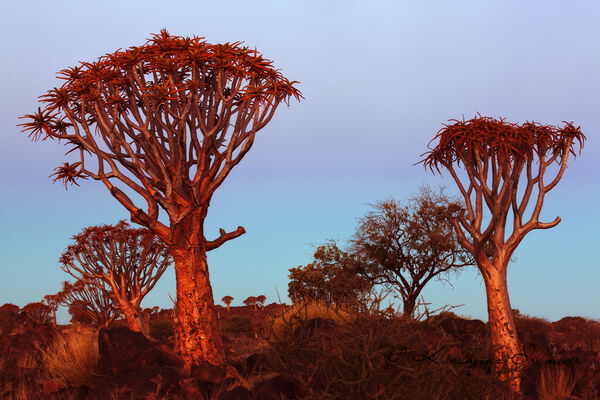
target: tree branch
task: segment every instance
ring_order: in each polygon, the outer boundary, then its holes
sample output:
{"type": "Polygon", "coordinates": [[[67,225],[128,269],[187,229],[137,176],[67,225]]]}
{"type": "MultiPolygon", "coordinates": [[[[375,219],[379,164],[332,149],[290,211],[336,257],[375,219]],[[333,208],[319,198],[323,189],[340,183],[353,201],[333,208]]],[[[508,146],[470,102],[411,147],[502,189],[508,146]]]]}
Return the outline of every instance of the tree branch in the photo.
{"type": "Polygon", "coordinates": [[[245,229],[239,225],[236,230],[228,233],[226,233],[224,229],[220,229],[220,237],[212,241],[206,241],[206,250],[209,251],[217,248],[227,241],[231,240],[240,236],[246,233],[245,229]]]}

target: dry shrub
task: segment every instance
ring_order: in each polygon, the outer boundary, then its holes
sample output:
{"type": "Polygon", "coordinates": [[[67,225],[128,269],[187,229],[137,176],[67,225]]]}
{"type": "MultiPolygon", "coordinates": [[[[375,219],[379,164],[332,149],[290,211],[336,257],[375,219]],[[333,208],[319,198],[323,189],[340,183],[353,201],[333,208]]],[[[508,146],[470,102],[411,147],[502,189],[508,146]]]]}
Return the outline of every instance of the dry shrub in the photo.
{"type": "Polygon", "coordinates": [[[42,350],[42,355],[47,373],[54,377],[62,379],[66,383],[73,386],[84,385],[90,382],[96,375],[98,359],[99,359],[98,348],[97,332],[90,330],[84,330],[80,332],[71,332],[59,335],[55,339],[47,348],[42,350]]]}
{"type": "Polygon", "coordinates": [[[576,383],[571,373],[568,372],[565,368],[559,367],[547,367],[541,372],[540,379],[538,386],[538,400],[563,400],[578,399],[572,396],[576,383]]]}
{"type": "MultiPolygon", "coordinates": [[[[292,376],[302,389],[301,398],[305,400],[312,399],[372,399],[385,400],[408,399],[417,400],[492,399],[499,400],[507,398],[506,390],[489,371],[457,356],[452,361],[449,349],[452,344],[451,340],[432,324],[359,313],[340,321],[333,328],[326,326],[322,332],[317,328],[310,337],[299,337],[293,334],[271,344],[282,368],[279,372],[292,376]]],[[[479,343],[479,348],[473,348],[474,357],[484,359],[492,359],[488,343],[479,343]]]]}
{"type": "Polygon", "coordinates": [[[517,331],[517,332],[540,333],[549,334],[553,331],[553,326],[551,322],[546,319],[531,316],[518,313],[517,314],[513,314],[517,331]]]}
{"type": "Polygon", "coordinates": [[[271,327],[271,339],[278,340],[290,336],[304,321],[316,318],[327,319],[332,320],[337,323],[341,323],[349,320],[353,318],[353,313],[349,309],[317,301],[312,301],[305,303],[298,303],[294,304],[272,320],[271,327]]]}
{"type": "Polygon", "coordinates": [[[579,348],[585,351],[591,351],[600,352],[600,321],[592,320],[581,317],[567,316],[553,323],[556,340],[560,343],[562,347],[568,350],[574,350],[579,348]]]}

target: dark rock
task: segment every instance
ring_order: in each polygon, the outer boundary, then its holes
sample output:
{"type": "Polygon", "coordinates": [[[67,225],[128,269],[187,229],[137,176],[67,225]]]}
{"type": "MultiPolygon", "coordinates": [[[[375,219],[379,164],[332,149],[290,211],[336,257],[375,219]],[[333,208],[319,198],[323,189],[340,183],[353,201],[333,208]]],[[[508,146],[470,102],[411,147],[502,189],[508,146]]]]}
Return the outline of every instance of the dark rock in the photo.
{"type": "Polygon", "coordinates": [[[484,335],[486,331],[486,327],[485,323],[479,320],[472,320],[455,317],[451,317],[443,320],[440,325],[447,334],[460,341],[468,340],[474,336],[480,336],[484,335]]]}
{"type": "Polygon", "coordinates": [[[251,391],[241,386],[237,386],[232,390],[222,393],[218,395],[217,400],[254,400],[255,398],[251,391]]]}
{"type": "Polygon", "coordinates": [[[166,398],[177,396],[184,398],[196,398],[203,399],[202,386],[195,378],[185,374],[182,368],[183,362],[174,352],[158,342],[147,338],[139,332],[133,332],[126,328],[103,328],[99,334],[99,371],[101,375],[93,384],[94,388],[93,393],[94,398],[103,399],[113,396],[126,399],[145,399],[147,394],[151,394],[157,398],[166,398]]]}
{"type": "Polygon", "coordinates": [[[244,364],[245,368],[244,369],[246,376],[253,374],[262,374],[266,373],[273,372],[276,368],[273,361],[270,356],[266,353],[256,353],[247,357],[244,364]]]}
{"type": "Polygon", "coordinates": [[[192,369],[192,373],[191,375],[198,379],[199,382],[204,383],[211,383],[218,384],[222,382],[226,375],[226,369],[214,365],[208,362],[204,361],[198,366],[194,366],[192,369]]]}
{"type": "Polygon", "coordinates": [[[104,328],[99,331],[99,372],[104,375],[118,375],[134,373],[141,368],[149,367],[172,366],[180,368],[183,366],[182,360],[171,350],[165,346],[158,343],[147,338],[140,332],[133,332],[123,326],[118,328],[104,328]]]}
{"type": "Polygon", "coordinates": [[[257,400],[279,400],[283,398],[286,399],[295,399],[297,390],[296,385],[282,375],[278,375],[256,384],[253,391],[257,400]]]}
{"type": "Polygon", "coordinates": [[[205,394],[203,389],[196,378],[190,377],[179,381],[180,391],[181,389],[181,395],[184,399],[189,400],[205,400],[206,398],[205,394]]]}

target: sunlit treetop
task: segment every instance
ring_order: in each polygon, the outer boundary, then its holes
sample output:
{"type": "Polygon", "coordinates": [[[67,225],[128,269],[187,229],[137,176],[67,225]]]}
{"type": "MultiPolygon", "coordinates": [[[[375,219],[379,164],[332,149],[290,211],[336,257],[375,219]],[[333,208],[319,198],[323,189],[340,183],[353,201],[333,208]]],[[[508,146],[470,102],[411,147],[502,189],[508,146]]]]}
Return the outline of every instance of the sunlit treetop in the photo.
{"type": "Polygon", "coordinates": [[[214,44],[206,43],[202,37],[175,37],[163,29],[144,44],[102,56],[96,62],[81,62],[78,66],[60,71],[58,76],[64,83],[39,97],[43,106],[36,113],[23,116],[22,130],[35,140],[57,139],[79,154],[79,161],[57,167],[53,176],[64,183],[75,183],[80,178],[90,178],[102,181],[116,198],[129,210],[142,225],[156,227],[158,205],[164,208],[170,216],[180,215],[201,204],[207,204],[216,189],[252,146],[256,133],[270,121],[280,103],[289,104],[289,98],[303,98],[294,81],[290,81],[256,50],[242,46],[241,42],[214,44]],[[148,201],[148,214],[144,214],[121,189],[115,185],[117,179],[148,201]]]}
{"type": "Polygon", "coordinates": [[[498,166],[507,166],[518,160],[522,162],[530,161],[536,156],[540,159],[546,160],[550,156],[550,162],[561,162],[565,151],[569,151],[575,157],[574,144],[577,140],[580,152],[586,139],[579,127],[575,127],[572,123],[565,122],[563,127],[544,125],[534,122],[526,122],[520,125],[515,123],[509,123],[502,119],[480,116],[466,121],[452,120],[439,131],[432,141],[438,140],[437,145],[428,152],[424,153],[426,157],[420,162],[432,171],[440,172],[439,166],[448,168],[455,164],[460,167],[461,162],[476,166],[481,160],[492,159],[498,166]]]}

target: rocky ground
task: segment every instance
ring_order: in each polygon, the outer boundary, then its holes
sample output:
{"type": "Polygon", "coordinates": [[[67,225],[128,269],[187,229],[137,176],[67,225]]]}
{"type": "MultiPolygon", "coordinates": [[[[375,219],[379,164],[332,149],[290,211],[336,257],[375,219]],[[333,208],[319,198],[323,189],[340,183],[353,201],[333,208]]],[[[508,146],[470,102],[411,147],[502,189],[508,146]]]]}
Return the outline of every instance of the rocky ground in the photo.
{"type": "MultiPolygon", "coordinates": [[[[218,308],[228,364],[225,368],[201,365],[189,374],[183,372],[181,359],[173,352],[167,312],[154,314],[152,323],[154,339],[118,326],[100,330],[97,337],[98,357],[94,372],[79,385],[49,374],[42,357],[43,350],[59,336],[72,334],[76,328],[39,325],[15,316],[12,322],[0,315],[0,323],[4,324],[0,336],[0,399],[204,399],[208,400],[313,399],[416,399],[506,399],[506,391],[496,381],[489,363],[489,333],[485,322],[457,317],[450,313],[421,322],[410,322],[394,317],[378,315],[356,315],[346,320],[319,317],[280,319],[287,306],[274,304],[261,309],[246,307],[218,308]]],[[[523,389],[526,399],[549,399],[561,390],[576,399],[593,400],[600,394],[600,323],[577,317],[568,317],[552,323],[542,319],[516,315],[517,328],[528,361],[523,369],[523,389]]]]}

